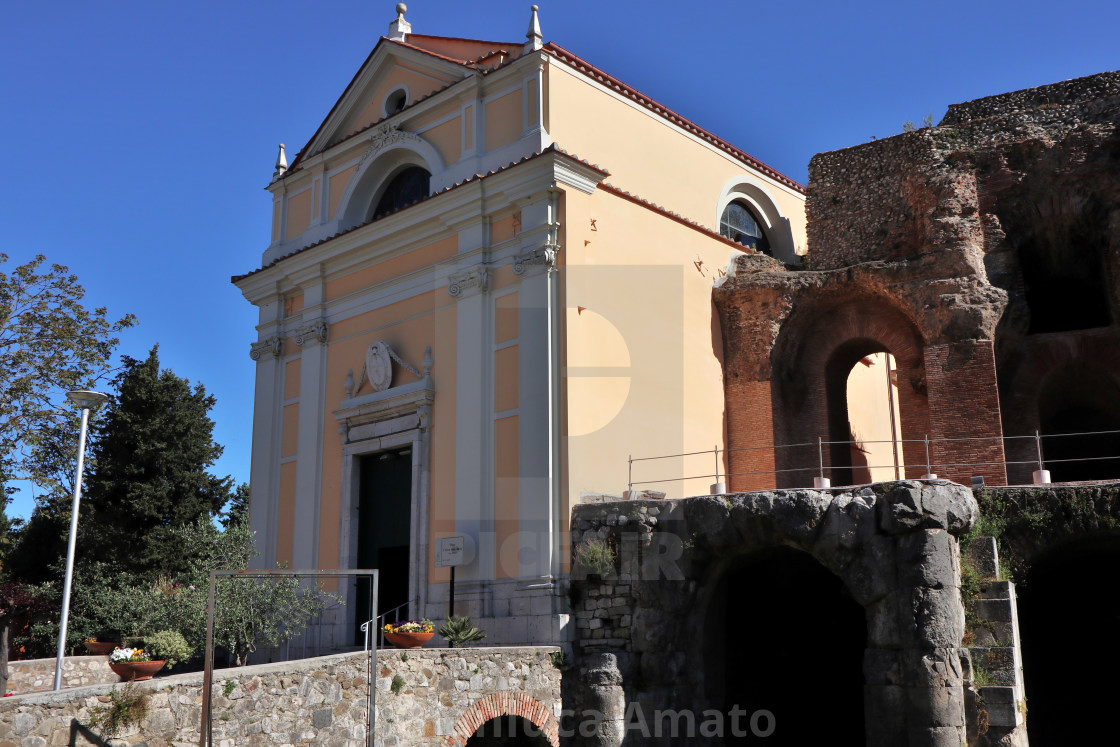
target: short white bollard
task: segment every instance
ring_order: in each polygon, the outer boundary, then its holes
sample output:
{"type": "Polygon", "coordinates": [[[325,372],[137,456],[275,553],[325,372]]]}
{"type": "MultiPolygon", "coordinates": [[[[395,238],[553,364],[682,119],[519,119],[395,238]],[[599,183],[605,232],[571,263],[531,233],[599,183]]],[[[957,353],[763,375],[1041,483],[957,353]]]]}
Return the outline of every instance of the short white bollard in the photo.
{"type": "Polygon", "coordinates": [[[927,473],[929,474],[922,475],[920,479],[925,480],[937,480],[938,478],[937,473],[927,473]]]}
{"type": "Polygon", "coordinates": [[[725,482],[717,482],[710,485],[710,495],[716,495],[725,494],[727,491],[725,482]]]}
{"type": "Polygon", "coordinates": [[[1043,470],[1037,470],[1033,472],[1033,485],[1046,485],[1051,484],[1051,475],[1049,470],[1041,469],[1043,470]]]}
{"type": "Polygon", "coordinates": [[[814,489],[820,490],[827,489],[831,487],[831,482],[830,478],[823,477],[817,476],[819,477],[814,477],[814,489]]]}

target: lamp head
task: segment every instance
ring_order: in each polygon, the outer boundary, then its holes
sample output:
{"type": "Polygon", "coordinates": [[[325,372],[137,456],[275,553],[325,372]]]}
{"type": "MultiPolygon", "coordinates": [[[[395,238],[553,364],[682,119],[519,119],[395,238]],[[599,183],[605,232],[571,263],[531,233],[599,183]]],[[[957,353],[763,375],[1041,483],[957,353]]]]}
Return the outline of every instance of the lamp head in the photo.
{"type": "Polygon", "coordinates": [[[82,409],[94,409],[108,399],[108,395],[96,391],[80,390],[67,392],[67,398],[76,406],[82,409]]]}

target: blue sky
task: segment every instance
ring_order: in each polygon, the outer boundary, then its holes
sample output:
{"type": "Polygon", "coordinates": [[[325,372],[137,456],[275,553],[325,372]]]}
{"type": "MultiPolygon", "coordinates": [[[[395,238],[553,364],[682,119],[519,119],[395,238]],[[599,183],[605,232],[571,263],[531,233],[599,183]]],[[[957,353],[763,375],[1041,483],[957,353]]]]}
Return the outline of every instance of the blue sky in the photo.
{"type": "MultiPolygon", "coordinates": [[[[289,159],[306,142],[393,18],[395,3],[384,0],[197,0],[187,3],[117,0],[104,3],[12,0],[4,8],[5,42],[0,47],[0,141],[6,146],[6,177],[0,185],[0,248],[15,265],[40,252],[78,273],[91,305],[108,305],[111,314],[136,313],[140,324],[122,337],[121,352],[140,358],[158,342],[163,363],[218,396],[216,437],[227,449],[216,471],[248,481],[254,365],[248,356],[256,315],[228,278],[255,268],[268,241],[271,200],[265,190],[281,140],[289,145],[289,159]]],[[[950,103],[1120,68],[1120,2],[978,0],[937,2],[723,2],[539,1],[544,39],[556,42],[804,184],[811,155],[896,134],[905,121],[939,120],[950,103]]],[[[416,33],[521,41],[528,23],[530,2],[413,0],[406,15],[416,33]]],[[[27,516],[32,506],[25,491],[8,507],[9,516],[27,516]]]]}

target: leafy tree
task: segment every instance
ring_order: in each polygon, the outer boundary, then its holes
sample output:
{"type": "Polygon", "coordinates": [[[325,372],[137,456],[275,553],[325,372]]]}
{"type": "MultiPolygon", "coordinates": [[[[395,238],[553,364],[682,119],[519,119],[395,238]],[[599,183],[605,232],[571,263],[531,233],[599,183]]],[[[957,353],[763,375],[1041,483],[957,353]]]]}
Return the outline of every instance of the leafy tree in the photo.
{"type": "Polygon", "coordinates": [[[62,428],[73,431],[73,408],[60,406],[62,391],[91,388],[105,375],[118,341],[115,333],[136,323],[132,314],[111,322],[104,307],[89,309],[82,303],[86,292],[65,266],[54,264],[45,270],[42,254],[8,272],[3,271],[9,256],[0,252],[0,483],[4,491],[4,503],[14,488],[10,483],[15,479],[31,479],[39,486],[50,480],[50,469],[41,469],[33,465],[54,442],[51,434],[62,428]]]}
{"type": "Polygon", "coordinates": [[[7,683],[9,678],[8,661],[11,629],[14,621],[22,617],[29,623],[32,615],[42,611],[45,607],[45,601],[29,587],[23,584],[9,582],[0,585],[0,697],[7,692],[7,683]]]}
{"type": "Polygon", "coordinates": [[[200,384],[194,386],[169,370],[160,369],[157,345],[144,361],[123,356],[123,369],[114,382],[116,391],[93,429],[92,466],[85,483],[82,518],[78,538],[85,558],[102,561],[151,579],[158,574],[175,578],[185,571],[188,558],[172,539],[171,530],[215,517],[232,494],[232,479],[216,477],[208,472],[224,450],[212,438],[214,424],[207,414],[216,402],[200,384]]]}

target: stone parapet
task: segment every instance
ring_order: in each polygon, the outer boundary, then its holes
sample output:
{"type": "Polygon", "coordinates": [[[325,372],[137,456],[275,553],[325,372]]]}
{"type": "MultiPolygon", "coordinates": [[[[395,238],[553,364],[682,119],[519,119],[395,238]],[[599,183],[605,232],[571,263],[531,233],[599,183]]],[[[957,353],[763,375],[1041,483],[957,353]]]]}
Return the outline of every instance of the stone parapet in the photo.
{"type": "MultiPolygon", "coordinates": [[[[8,691],[20,695],[35,692],[51,690],[53,686],[56,658],[9,661],[8,665],[9,671],[8,691]]],[[[88,685],[116,683],[120,678],[109,667],[108,656],[70,656],[63,659],[62,682],[63,688],[74,688],[88,685]]]]}
{"type": "MultiPolygon", "coordinates": [[[[551,656],[560,649],[549,647],[495,648],[379,650],[373,678],[376,695],[375,737],[380,744],[462,745],[478,723],[506,713],[526,717],[544,731],[555,747],[560,708],[560,674],[551,656]]],[[[219,747],[310,743],[362,747],[366,744],[368,683],[366,654],[356,653],[215,671],[211,697],[213,743],[219,747]]],[[[120,684],[88,686],[62,691],[9,697],[0,702],[0,746],[104,745],[101,735],[89,727],[92,711],[126,688],[120,684]]],[[[135,688],[149,696],[149,712],[141,721],[122,730],[113,744],[161,746],[198,743],[202,709],[202,674],[190,673],[136,683],[135,688]]]]}

